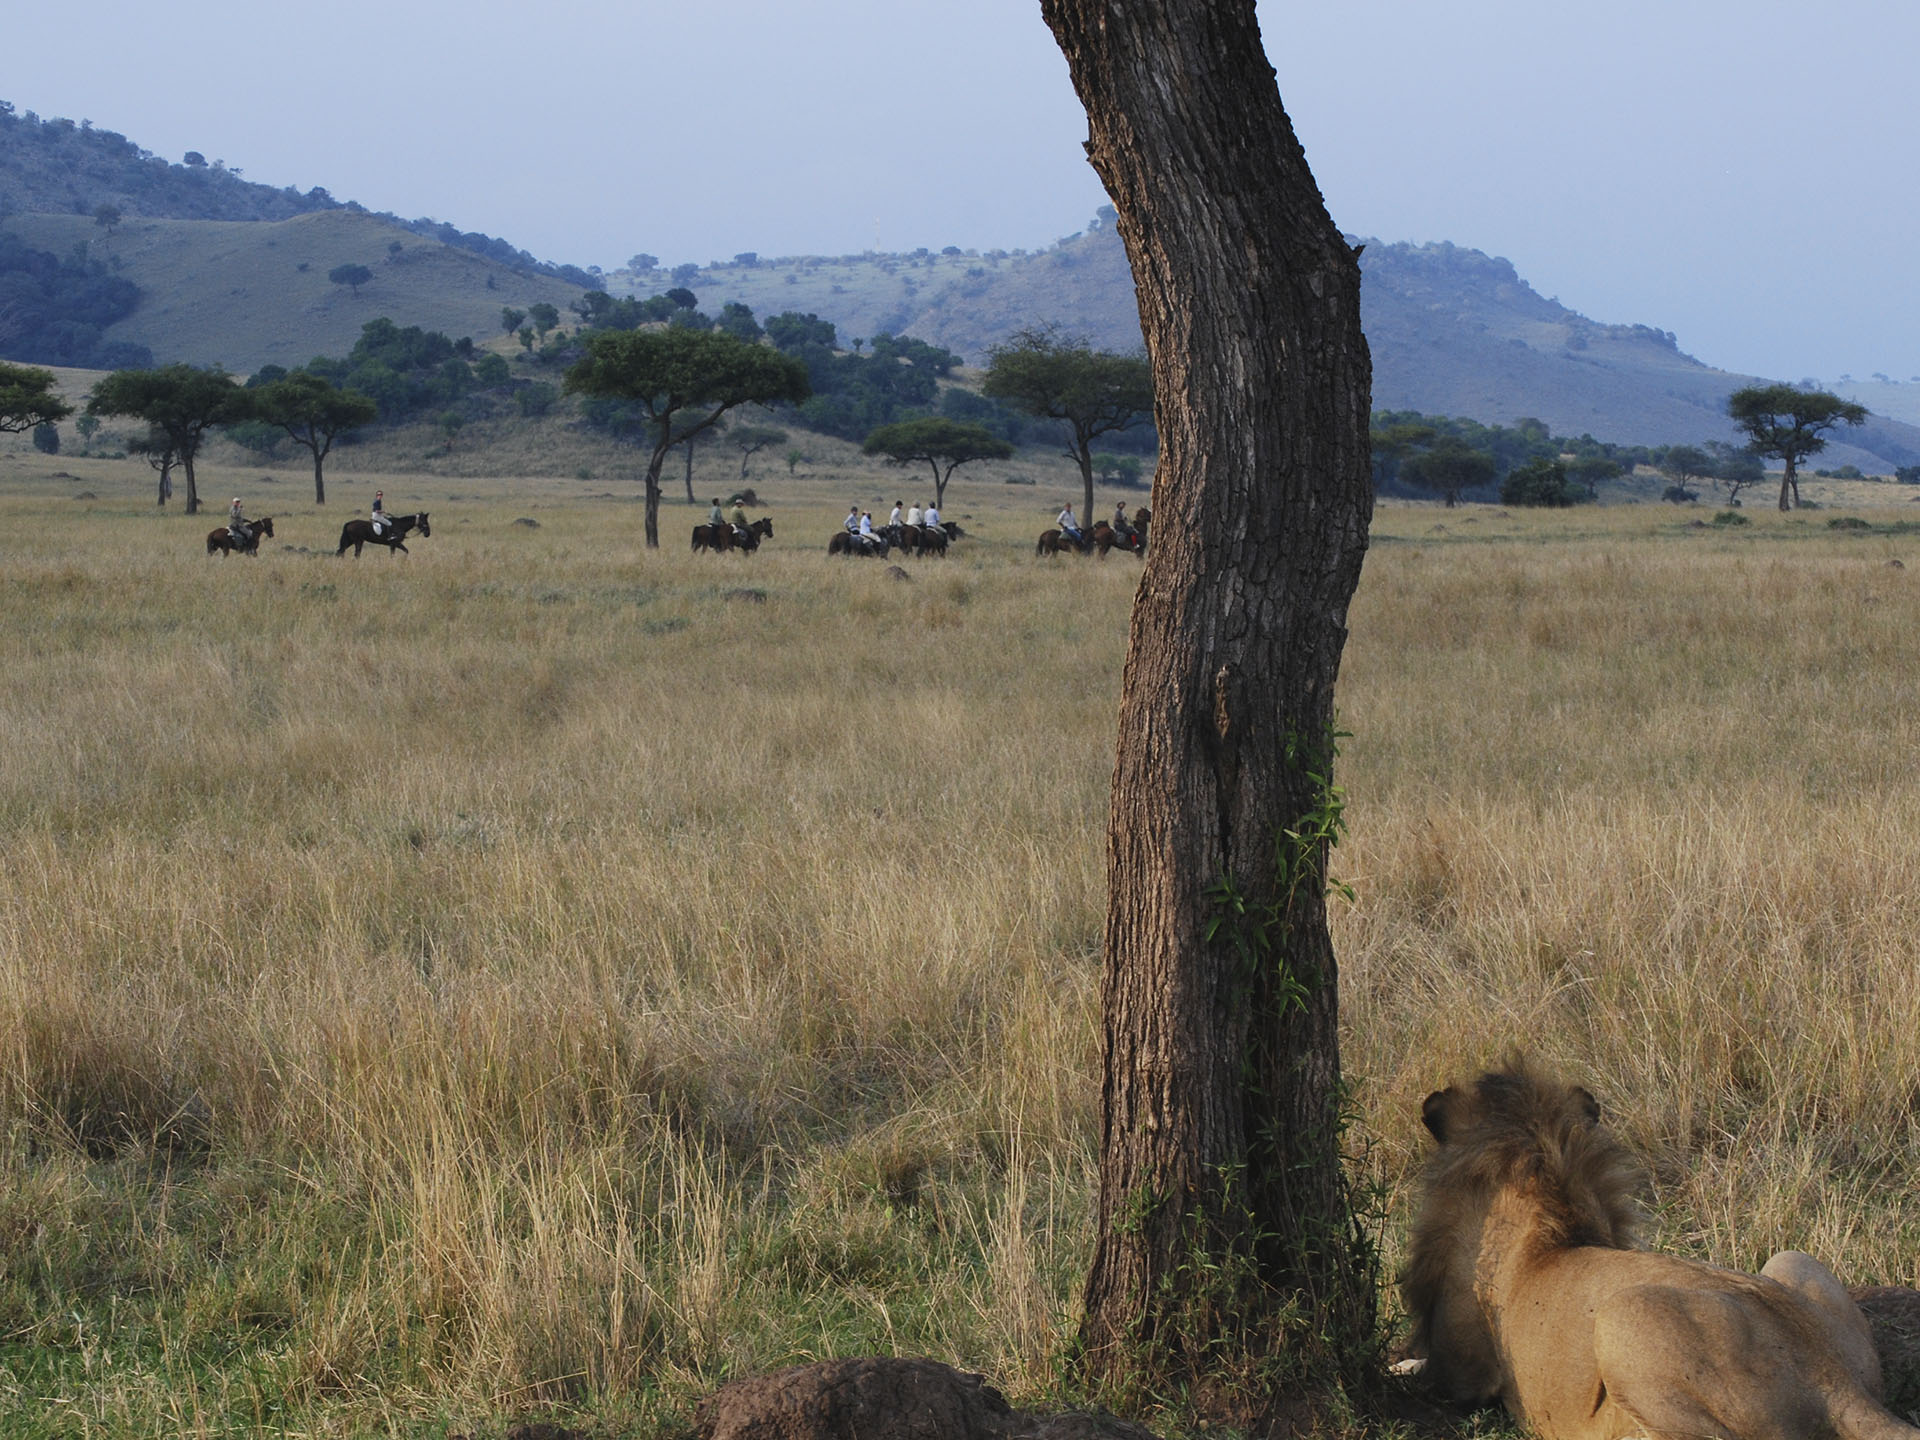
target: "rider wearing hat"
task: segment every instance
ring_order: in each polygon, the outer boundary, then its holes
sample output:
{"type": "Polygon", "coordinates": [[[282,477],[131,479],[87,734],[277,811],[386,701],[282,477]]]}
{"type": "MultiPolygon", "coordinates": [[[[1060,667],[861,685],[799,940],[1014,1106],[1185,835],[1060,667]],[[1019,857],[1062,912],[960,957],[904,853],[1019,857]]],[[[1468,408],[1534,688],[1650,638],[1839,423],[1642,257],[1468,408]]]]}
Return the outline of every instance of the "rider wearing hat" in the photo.
{"type": "Polygon", "coordinates": [[[371,506],[370,519],[376,536],[382,534],[390,521],[384,506],[383,490],[376,490],[371,506]]]}
{"type": "Polygon", "coordinates": [[[250,529],[243,514],[241,498],[234,497],[230,505],[227,520],[227,526],[230,539],[233,543],[243,546],[247,544],[250,536],[250,529]]]}

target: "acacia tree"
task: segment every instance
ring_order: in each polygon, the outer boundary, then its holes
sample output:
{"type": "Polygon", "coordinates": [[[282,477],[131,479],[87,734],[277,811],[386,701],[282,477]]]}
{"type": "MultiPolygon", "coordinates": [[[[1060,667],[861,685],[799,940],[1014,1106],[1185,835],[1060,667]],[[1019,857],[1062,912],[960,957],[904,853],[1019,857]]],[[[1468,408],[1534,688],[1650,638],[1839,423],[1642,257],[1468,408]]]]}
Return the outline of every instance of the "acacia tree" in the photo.
{"type": "Polygon", "coordinates": [[[207,430],[247,418],[251,408],[248,395],[220,368],[203,369],[179,363],[155,369],[115,371],[96,383],[87,406],[88,413],[98,415],[124,415],[140,418],[163,435],[187,481],[187,514],[195,514],[200,509],[194,464],[207,430]]]}
{"type": "Polygon", "coordinates": [[[1014,455],[1014,446],[979,425],[937,417],[923,417],[880,426],[865,438],[863,454],[884,456],[895,466],[922,461],[929,464],[934,478],[936,507],[944,507],[944,491],[955,468],[962,464],[983,459],[1005,459],[1014,455]]]}
{"type": "Polygon", "coordinates": [[[1092,350],[1086,340],[1062,336],[1053,326],[1021,330],[1003,344],[991,347],[982,392],[1029,414],[1063,422],[1071,438],[1065,455],[1077,462],[1084,482],[1084,514],[1091,516],[1094,509],[1092,443],[1099,435],[1124,430],[1151,413],[1154,405],[1154,374],[1145,358],[1092,350]]]}
{"type": "Polygon", "coordinates": [[[747,425],[734,427],[728,432],[731,443],[741,451],[740,481],[744,482],[748,477],[748,465],[752,456],[762,450],[787,443],[789,436],[787,431],[776,427],[747,425]]]}
{"type": "Polygon", "coordinates": [[[323,463],[336,437],[371,423],[378,417],[378,402],[356,391],[342,390],[326,378],[298,369],[251,392],[257,417],[284,430],[292,440],[309,450],[313,458],[316,505],[325,505],[323,463]]]}
{"type": "Polygon", "coordinates": [[[56,393],[56,378],[51,371],[42,368],[0,363],[0,433],[25,433],[43,424],[56,423],[72,414],[74,407],[56,393]]]}
{"type": "Polygon", "coordinates": [[[1085,1378],[1120,1394],[1180,1385],[1200,1410],[1242,1422],[1272,1402],[1276,1363],[1352,1375],[1372,1362],[1374,1286],[1369,1252],[1353,1221],[1342,1168],[1335,959],[1326,924],[1327,853],[1340,824],[1333,778],[1333,689],[1370,523],[1370,356],[1361,329],[1359,260],[1328,216],[1265,59],[1252,0],[1161,0],[1151,5],[1041,0],[1090,119],[1089,154],[1113,201],[1138,292],[1163,448],[1154,486],[1154,538],[1131,617],[1108,836],[1100,1198],[1080,1343],[1085,1378]]]}
{"type": "Polygon", "coordinates": [[[798,404],[810,395],[805,365],[765,345],[744,341],[723,332],[670,327],[656,330],[596,331],[586,336],[585,355],[566,371],[565,391],[625,401],[636,405],[645,416],[651,447],[645,478],[645,531],[647,548],[658,548],[658,512],[661,474],[667,452],[693,434],[715,425],[727,411],[741,404],[798,404]]]}
{"type": "Polygon", "coordinates": [[[1748,450],[1758,457],[1782,460],[1784,469],[1778,505],[1783,512],[1798,505],[1797,470],[1798,462],[1826,448],[1826,435],[1836,424],[1861,425],[1870,415],[1865,407],[1828,392],[1803,390],[1785,384],[1745,387],[1728,397],[1728,414],[1748,439],[1748,450]]]}
{"type": "Polygon", "coordinates": [[[1454,507],[1465,490],[1489,484],[1494,478],[1496,466],[1491,456],[1452,436],[1443,436],[1429,449],[1410,456],[1400,463],[1399,476],[1404,482],[1440,494],[1447,508],[1454,507]]]}

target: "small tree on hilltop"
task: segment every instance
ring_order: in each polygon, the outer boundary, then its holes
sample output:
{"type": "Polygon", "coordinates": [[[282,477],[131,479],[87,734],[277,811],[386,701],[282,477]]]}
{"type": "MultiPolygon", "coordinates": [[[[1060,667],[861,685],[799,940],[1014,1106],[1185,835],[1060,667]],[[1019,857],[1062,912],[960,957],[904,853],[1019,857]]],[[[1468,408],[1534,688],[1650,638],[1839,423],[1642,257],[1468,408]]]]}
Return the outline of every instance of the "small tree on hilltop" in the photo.
{"type": "Polygon", "coordinates": [[[1826,434],[1839,424],[1859,426],[1870,416],[1866,407],[1825,391],[1803,390],[1787,385],[1745,387],[1728,398],[1728,414],[1748,438],[1748,449],[1757,457],[1782,460],[1784,468],[1778,508],[1784,512],[1798,505],[1797,470],[1799,462],[1826,448],[1826,434]]]}
{"type": "Polygon", "coordinates": [[[14,365],[0,362],[0,433],[22,433],[34,430],[41,424],[58,422],[73,413],[73,406],[60,398],[55,390],[56,379],[52,372],[41,368],[14,365]]]}
{"type": "Polygon", "coordinates": [[[265,384],[253,392],[255,413],[261,419],[284,430],[293,441],[308,449],[314,462],[315,505],[325,505],[323,463],[336,436],[372,423],[378,416],[378,403],[359,392],[340,389],[328,380],[301,369],[265,384]]]}
{"type": "Polygon", "coordinates": [[[922,461],[929,464],[934,478],[936,506],[944,507],[944,492],[953,472],[959,465],[982,459],[1004,459],[1013,456],[1014,446],[979,425],[937,417],[924,417],[881,426],[870,433],[863,444],[864,454],[885,456],[889,463],[900,465],[922,461]]]}
{"type": "Polygon", "coordinates": [[[368,266],[357,264],[344,264],[329,271],[328,278],[333,284],[349,286],[355,296],[360,285],[367,283],[373,278],[373,273],[368,266]]]}
{"type": "Polygon", "coordinates": [[[126,415],[142,419],[164,436],[187,480],[187,513],[197,513],[199,505],[194,463],[207,431],[251,417],[250,397],[221,368],[201,369],[182,363],[153,369],[115,371],[96,383],[86,409],[94,415],[126,415]]]}
{"type": "Polygon", "coordinates": [[[717,424],[726,412],[741,404],[797,404],[811,395],[805,365],[767,346],[743,341],[723,332],[669,327],[661,330],[595,331],[585,338],[585,355],[566,372],[565,390],[634,403],[645,415],[651,448],[644,479],[646,546],[658,549],[658,513],[661,473],[667,452],[690,434],[717,424]]]}
{"type": "Polygon", "coordinates": [[[1145,358],[1092,350],[1086,340],[1064,337],[1053,326],[1021,330],[1005,343],[989,349],[989,366],[981,392],[1035,416],[1062,421],[1071,437],[1065,453],[1078,464],[1083,478],[1085,513],[1091,515],[1094,508],[1094,473],[1091,446],[1097,435],[1125,430],[1152,412],[1155,397],[1152,370],[1145,358]]]}

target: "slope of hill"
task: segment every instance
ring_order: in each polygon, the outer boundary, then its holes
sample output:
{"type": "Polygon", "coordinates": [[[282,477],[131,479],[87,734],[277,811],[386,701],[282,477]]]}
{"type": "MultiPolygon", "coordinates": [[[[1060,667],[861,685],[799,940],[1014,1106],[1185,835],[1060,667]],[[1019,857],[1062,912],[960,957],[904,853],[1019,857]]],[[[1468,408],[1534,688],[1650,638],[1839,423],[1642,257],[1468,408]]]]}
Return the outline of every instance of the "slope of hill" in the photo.
{"type": "Polygon", "coordinates": [[[222,365],[241,374],[265,364],[300,365],[318,354],[345,355],[368,320],[380,317],[481,341],[500,332],[500,309],[545,301],[564,310],[581,290],[561,280],[522,272],[430,239],[363,212],[331,208],[276,222],[128,219],[107,238],[90,217],[62,214],[15,215],[6,226],[34,247],[64,255],[81,246],[114,262],[115,273],[137,283],[144,297],[136,311],[107,330],[107,339],[147,346],[158,360],[222,365]],[[368,266],[375,277],[357,290],[328,281],[328,271],[349,262],[368,266]]]}
{"type": "MultiPolygon", "coordinates": [[[[1648,445],[1737,438],[1724,410],[1727,395],[1758,378],[1712,369],[1680,351],[1675,336],[1648,326],[1601,324],[1536,293],[1505,260],[1448,244],[1410,245],[1367,241],[1362,257],[1364,325],[1373,354],[1375,407],[1466,417],[1492,424],[1536,416],[1557,433],[1648,445]]],[[[1127,350],[1141,344],[1131,276],[1118,233],[1100,219],[1087,230],[1035,255],[810,258],[706,267],[696,275],[674,272],[710,312],[737,298],[762,315],[788,309],[810,311],[840,326],[843,342],[884,327],[947,347],[979,363],[989,346],[1024,325],[1054,323],[1102,348],[1127,350]]],[[[1822,461],[1881,471],[1920,460],[1920,430],[1904,422],[1909,411],[1876,418],[1830,446],[1822,461]]],[[[647,278],[619,274],[609,282],[645,290],[647,278]]]]}

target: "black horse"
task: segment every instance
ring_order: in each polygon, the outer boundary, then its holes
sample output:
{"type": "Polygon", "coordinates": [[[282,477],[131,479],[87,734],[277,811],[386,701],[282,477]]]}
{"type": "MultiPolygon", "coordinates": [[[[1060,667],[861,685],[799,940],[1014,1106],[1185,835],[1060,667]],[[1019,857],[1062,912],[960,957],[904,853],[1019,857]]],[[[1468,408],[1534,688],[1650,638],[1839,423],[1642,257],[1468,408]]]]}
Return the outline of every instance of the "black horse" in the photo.
{"type": "Polygon", "coordinates": [[[890,548],[890,542],[884,532],[878,532],[869,540],[844,529],[833,534],[830,538],[827,548],[828,555],[849,555],[885,558],[890,548]]]}
{"type": "Polygon", "coordinates": [[[343,526],[336,556],[343,555],[349,546],[353,547],[356,558],[360,557],[364,544],[373,543],[410,554],[402,538],[416,527],[422,537],[431,537],[428,512],[423,511],[416,514],[389,516],[382,532],[376,533],[370,521],[359,519],[349,520],[343,526]]]}
{"type": "Polygon", "coordinates": [[[272,516],[264,516],[257,520],[245,523],[245,539],[236,539],[228,527],[220,527],[209,532],[206,541],[206,553],[210,556],[218,552],[224,556],[233,553],[257,556],[259,542],[262,537],[274,537],[273,520],[272,516]]]}

